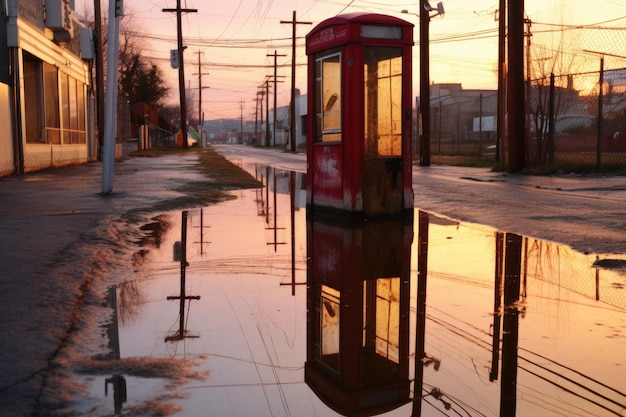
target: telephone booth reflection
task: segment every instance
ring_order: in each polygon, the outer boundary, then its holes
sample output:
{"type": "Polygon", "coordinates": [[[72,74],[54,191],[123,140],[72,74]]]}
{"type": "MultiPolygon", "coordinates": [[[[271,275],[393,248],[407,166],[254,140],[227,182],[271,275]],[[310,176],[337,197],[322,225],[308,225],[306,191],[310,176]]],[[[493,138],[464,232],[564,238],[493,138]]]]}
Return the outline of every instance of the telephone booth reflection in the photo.
{"type": "Polygon", "coordinates": [[[410,255],[413,231],[412,219],[380,220],[343,226],[329,219],[307,221],[308,282],[307,289],[307,361],[305,367],[305,381],[323,402],[338,413],[345,415],[376,415],[396,408],[410,401],[409,359],[409,307],[410,255]]]}

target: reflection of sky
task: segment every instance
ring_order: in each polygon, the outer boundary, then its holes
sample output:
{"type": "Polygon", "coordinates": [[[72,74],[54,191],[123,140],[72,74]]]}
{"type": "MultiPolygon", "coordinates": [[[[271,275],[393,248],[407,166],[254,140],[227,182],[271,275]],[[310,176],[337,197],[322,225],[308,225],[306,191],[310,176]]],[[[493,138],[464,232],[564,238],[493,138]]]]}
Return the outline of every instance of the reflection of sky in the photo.
{"type": "MultiPolygon", "coordinates": [[[[180,293],[179,263],[173,261],[173,244],[180,239],[180,212],[167,215],[172,224],[158,249],[151,249],[145,268],[132,277],[138,280],[141,297],[136,315],[119,327],[121,358],[139,356],[195,358],[208,375],[205,381],[191,381],[178,391],[190,398],[177,400],[184,408],[179,416],[233,416],[334,415],[303,382],[307,332],[306,285],[295,285],[295,297],[291,293],[291,264],[289,196],[281,193],[276,195],[279,245],[273,246],[274,198],[272,185],[269,195],[270,216],[257,216],[259,194],[253,190],[237,192],[237,199],[203,209],[204,253],[200,254],[200,209],[189,211],[186,279],[187,295],[202,296],[185,307],[185,329],[194,337],[175,343],[165,343],[164,338],[179,329],[179,301],[165,298],[180,293]]],[[[624,277],[604,270],[600,272],[601,295],[610,297],[610,302],[595,301],[596,270],[591,267],[596,255],[583,255],[558,245],[528,239],[526,298],[520,301],[517,416],[588,415],[606,412],[557,387],[556,383],[603,404],[607,402],[565,380],[564,376],[624,403],[625,398],[583,377],[578,372],[626,392],[623,358],[626,326],[624,291],[611,284],[624,281],[624,277]]],[[[500,380],[489,382],[493,324],[495,249],[493,229],[477,225],[458,224],[430,216],[426,332],[426,354],[441,361],[439,368],[425,366],[423,392],[438,388],[453,408],[447,411],[433,396],[425,397],[422,416],[441,415],[436,409],[451,415],[499,415],[500,380]]],[[[306,282],[306,222],[304,209],[295,213],[296,237],[296,283],[306,282]]],[[[416,252],[418,228],[416,215],[411,266],[410,355],[414,353],[415,334],[416,252]]],[[[147,386],[158,397],[153,384],[143,384],[139,378],[129,378],[129,404],[147,386]]],[[[404,416],[411,414],[410,404],[385,415],[404,416]]],[[[413,379],[413,360],[409,362],[409,379],[413,379]]]]}
{"type": "MultiPolygon", "coordinates": [[[[600,284],[607,302],[595,301],[595,269],[591,268],[596,255],[583,255],[563,246],[528,238],[527,243],[527,263],[522,256],[522,267],[527,271],[526,298],[522,297],[519,332],[518,415],[549,415],[543,406],[557,414],[562,402],[568,402],[588,411],[588,404],[568,395],[543,379],[573,387],[557,375],[562,374],[602,392],[607,391],[568,368],[624,391],[626,384],[621,353],[626,346],[626,316],[624,312],[626,296],[622,290],[616,290],[607,283],[620,278],[608,271],[601,273],[600,284]],[[621,310],[609,304],[617,302],[621,310]]],[[[427,367],[425,381],[466,401],[474,407],[498,415],[499,397],[498,388],[489,382],[489,369],[491,365],[491,336],[493,320],[495,254],[494,231],[477,225],[445,226],[431,224],[429,231],[429,258],[426,337],[426,352],[442,360],[439,372],[427,367]]],[[[574,387],[576,392],[589,396],[581,387],[574,387]]]]}

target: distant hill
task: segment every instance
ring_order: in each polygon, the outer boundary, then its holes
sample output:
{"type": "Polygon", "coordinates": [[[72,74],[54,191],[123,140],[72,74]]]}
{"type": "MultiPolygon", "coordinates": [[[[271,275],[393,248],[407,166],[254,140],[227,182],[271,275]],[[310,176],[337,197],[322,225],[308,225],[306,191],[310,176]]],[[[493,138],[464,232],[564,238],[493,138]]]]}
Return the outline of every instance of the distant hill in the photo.
{"type": "MultiPolygon", "coordinates": [[[[241,128],[241,119],[217,119],[215,120],[209,120],[204,122],[204,131],[212,134],[216,134],[236,132],[240,132],[241,128]]],[[[255,121],[243,121],[243,131],[253,133],[255,130],[255,121]]],[[[258,129],[261,129],[260,120],[258,129]]]]}

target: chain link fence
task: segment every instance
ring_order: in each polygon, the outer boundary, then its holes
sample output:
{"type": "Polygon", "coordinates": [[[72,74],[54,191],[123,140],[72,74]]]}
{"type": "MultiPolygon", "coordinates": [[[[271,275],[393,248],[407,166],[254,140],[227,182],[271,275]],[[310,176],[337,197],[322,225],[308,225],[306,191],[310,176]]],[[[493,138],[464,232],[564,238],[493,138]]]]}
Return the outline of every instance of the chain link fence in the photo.
{"type": "MultiPolygon", "coordinates": [[[[626,57],[623,52],[625,28],[594,25],[573,27],[538,23],[527,20],[526,65],[526,163],[531,166],[574,167],[626,167],[626,57]]],[[[432,155],[476,157],[506,161],[507,140],[505,127],[500,141],[496,127],[498,91],[463,89],[461,80],[457,83],[430,85],[431,109],[430,147],[432,155]]]]}
{"type": "Polygon", "coordinates": [[[626,86],[618,83],[626,83],[626,69],[605,70],[601,71],[553,76],[531,82],[528,138],[528,162],[532,164],[581,165],[626,165],[626,86]]]}
{"type": "MultiPolygon", "coordinates": [[[[528,278],[536,283],[533,290],[547,298],[557,298],[556,293],[563,300],[568,299],[562,290],[567,290],[584,297],[599,306],[609,306],[626,311],[626,295],[623,289],[623,277],[624,271],[620,269],[608,269],[597,266],[597,260],[596,255],[578,253],[568,247],[554,243],[529,238],[525,238],[524,251],[524,283],[528,278]]],[[[573,298],[569,298],[570,302],[578,302],[573,298]]],[[[524,284],[524,297],[526,290],[526,284],[524,284]]]]}

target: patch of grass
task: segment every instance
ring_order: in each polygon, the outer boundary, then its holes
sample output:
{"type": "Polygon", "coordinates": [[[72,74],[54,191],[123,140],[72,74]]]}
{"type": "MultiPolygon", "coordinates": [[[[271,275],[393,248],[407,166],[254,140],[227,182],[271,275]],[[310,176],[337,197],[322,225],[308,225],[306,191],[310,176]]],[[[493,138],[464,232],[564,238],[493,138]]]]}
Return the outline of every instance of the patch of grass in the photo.
{"type": "Polygon", "coordinates": [[[181,153],[197,152],[199,148],[191,148],[187,149],[167,147],[161,148],[153,148],[133,151],[128,154],[129,157],[157,157],[166,155],[183,154],[181,153]]]}
{"type": "MultiPolygon", "coordinates": [[[[521,172],[522,174],[539,176],[544,175],[551,175],[567,173],[571,173],[583,175],[599,175],[626,176],[626,168],[623,163],[616,163],[608,162],[599,166],[595,164],[586,162],[568,162],[560,161],[552,164],[532,165],[527,165],[521,172]]],[[[507,167],[506,162],[497,162],[493,156],[486,156],[482,157],[458,155],[447,155],[437,154],[431,156],[431,164],[457,166],[477,167],[490,168],[495,172],[506,171],[507,167]]]]}
{"type": "Polygon", "coordinates": [[[551,175],[567,173],[571,173],[585,175],[601,175],[622,176],[626,176],[626,167],[618,165],[610,165],[612,164],[601,165],[569,163],[555,163],[557,164],[532,165],[525,167],[522,173],[530,175],[551,175]]]}
{"type": "Polygon", "coordinates": [[[263,185],[250,174],[221,155],[209,146],[201,149],[191,148],[187,150],[159,149],[151,149],[143,151],[137,151],[130,154],[131,157],[157,157],[167,155],[186,153],[197,153],[199,164],[193,167],[205,176],[207,180],[186,182],[175,190],[183,194],[182,196],[162,201],[150,207],[131,211],[126,214],[127,219],[138,218],[138,214],[171,211],[205,206],[236,198],[227,191],[238,189],[259,188],[263,185]]]}
{"type": "Polygon", "coordinates": [[[200,165],[198,168],[203,174],[212,179],[211,183],[216,187],[223,189],[235,189],[258,188],[263,185],[249,173],[231,162],[212,148],[209,147],[199,150],[199,159],[200,165]]]}
{"type": "Polygon", "coordinates": [[[475,167],[494,168],[498,164],[493,156],[488,156],[480,157],[476,156],[454,155],[442,155],[438,154],[436,155],[431,155],[431,164],[443,165],[475,167]]]}

